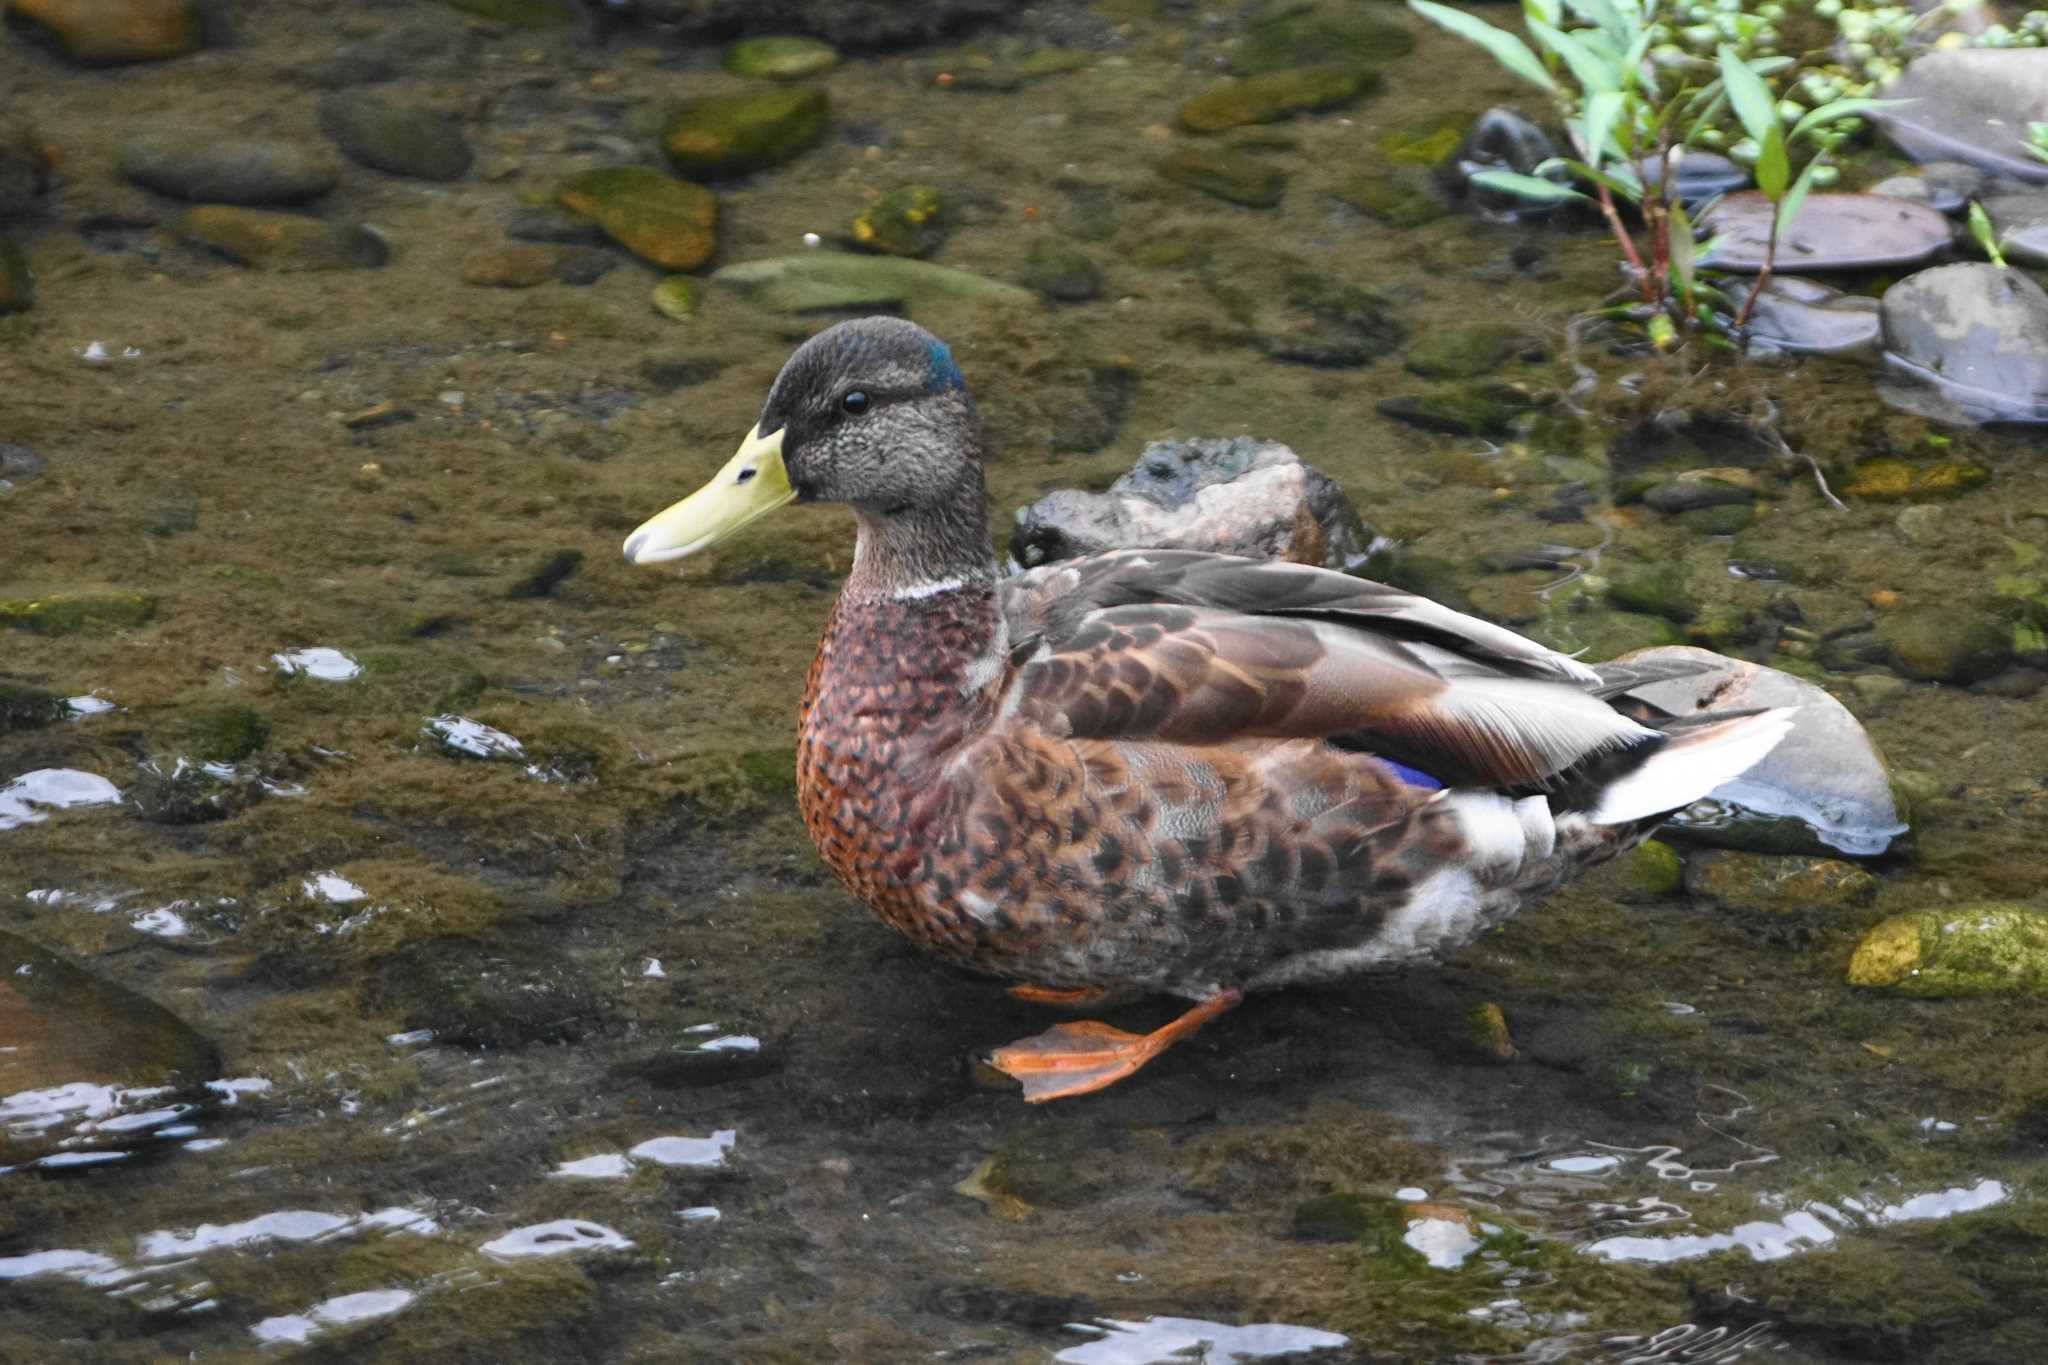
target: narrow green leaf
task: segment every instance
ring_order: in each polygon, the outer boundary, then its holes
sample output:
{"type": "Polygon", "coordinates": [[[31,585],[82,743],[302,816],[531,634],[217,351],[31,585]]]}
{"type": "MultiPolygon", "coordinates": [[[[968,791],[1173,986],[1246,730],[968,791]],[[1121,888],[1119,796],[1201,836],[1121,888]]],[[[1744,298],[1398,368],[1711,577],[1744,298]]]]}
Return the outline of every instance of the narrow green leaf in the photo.
{"type": "Polygon", "coordinates": [[[1613,41],[1617,48],[1624,47],[1631,41],[1634,26],[1630,25],[1621,12],[1610,0],[1564,0],[1567,7],[1587,23],[1599,29],[1613,41]]]}
{"type": "Polygon", "coordinates": [[[1610,156],[1617,161],[1626,161],[1625,155],[1613,139],[1614,126],[1623,108],[1625,98],[1617,89],[1591,93],[1585,101],[1583,125],[1584,142],[1581,150],[1588,163],[1596,169],[1610,156]]]}
{"type": "Polygon", "coordinates": [[[1636,83],[1641,77],[1641,69],[1654,34],[1651,29],[1645,28],[1638,32],[1634,41],[1623,55],[1620,65],[1620,88],[1625,93],[1632,91],[1636,83]]]}
{"type": "Polygon", "coordinates": [[[1745,131],[1762,148],[1771,132],[1779,127],[1775,98],[1756,71],[1739,56],[1733,47],[1723,44],[1718,50],[1717,61],[1725,90],[1745,131]]]}
{"type": "Polygon", "coordinates": [[[1783,199],[1779,201],[1775,218],[1775,232],[1779,241],[1784,241],[1795,224],[1800,210],[1819,169],[1825,162],[1825,158],[1817,156],[1807,164],[1783,199]]]}
{"type": "Polygon", "coordinates": [[[1727,95],[1723,82],[1717,80],[1704,89],[1700,96],[1705,102],[1699,113],[1687,128],[1683,141],[1690,144],[1707,128],[1718,123],[1727,104],[1727,95]]]}
{"type": "Polygon", "coordinates": [[[1782,198],[1790,177],[1790,169],[1782,127],[1774,122],[1769,128],[1761,144],[1754,170],[1754,176],[1759,190],[1774,204],[1782,198]]]}
{"type": "Polygon", "coordinates": [[[1589,196],[1552,181],[1535,176],[1500,170],[1488,170],[1475,173],[1470,178],[1469,183],[1478,187],[1495,190],[1537,203],[1557,204],[1573,200],[1587,200],[1589,196]]]}
{"type": "Polygon", "coordinates": [[[1522,6],[1525,18],[1534,18],[1553,25],[1559,24],[1562,17],[1562,10],[1560,0],[1522,0],[1522,6]]]}
{"type": "Polygon", "coordinates": [[[1516,36],[1452,7],[1429,0],[1408,0],[1409,8],[1420,16],[1482,47],[1507,70],[1547,92],[1556,91],[1556,82],[1530,49],[1516,36]]]}
{"type": "Polygon", "coordinates": [[[1689,309],[1696,271],[1695,239],[1692,225],[1681,205],[1675,202],[1670,206],[1667,227],[1667,243],[1670,268],[1689,309]]]}
{"type": "Polygon", "coordinates": [[[1826,125],[1843,119],[1915,102],[1911,100],[1848,98],[1821,105],[1811,110],[1797,121],[1787,141],[1795,141],[1805,134],[1817,131],[1826,125]]]}
{"type": "MultiPolygon", "coordinates": [[[[1603,62],[1579,42],[1575,36],[1537,20],[1531,19],[1525,22],[1529,32],[1545,47],[1562,59],[1584,91],[1591,92],[1618,89],[1618,75],[1611,65],[1603,62]]],[[[1422,0],[1411,0],[1412,4],[1422,0]]]]}
{"type": "Polygon", "coordinates": [[[1981,203],[1973,199],[1969,204],[1967,222],[1972,237],[1993,265],[2003,268],[2007,264],[2003,254],[1993,225],[1981,203]]]}

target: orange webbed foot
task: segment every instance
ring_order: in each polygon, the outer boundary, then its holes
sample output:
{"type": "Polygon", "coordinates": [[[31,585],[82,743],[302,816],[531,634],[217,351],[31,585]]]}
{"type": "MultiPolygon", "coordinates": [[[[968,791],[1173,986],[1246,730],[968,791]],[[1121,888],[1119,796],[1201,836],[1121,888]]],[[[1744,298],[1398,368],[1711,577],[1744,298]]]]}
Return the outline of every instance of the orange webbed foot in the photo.
{"type": "Polygon", "coordinates": [[[1021,1002],[1067,1008],[1085,1008],[1099,1003],[1114,993],[1114,988],[1108,987],[1061,989],[1021,983],[1008,986],[1007,993],[1010,997],[1021,1002]]]}
{"type": "Polygon", "coordinates": [[[1198,1030],[1203,1024],[1236,1006],[1242,992],[1232,987],[1212,995],[1166,1025],[1147,1034],[1133,1034],[1093,1020],[1059,1024],[1042,1033],[996,1050],[988,1057],[989,1064],[1020,1082],[1027,1102],[1036,1103],[1100,1090],[1130,1075],[1167,1048],[1198,1030]]]}

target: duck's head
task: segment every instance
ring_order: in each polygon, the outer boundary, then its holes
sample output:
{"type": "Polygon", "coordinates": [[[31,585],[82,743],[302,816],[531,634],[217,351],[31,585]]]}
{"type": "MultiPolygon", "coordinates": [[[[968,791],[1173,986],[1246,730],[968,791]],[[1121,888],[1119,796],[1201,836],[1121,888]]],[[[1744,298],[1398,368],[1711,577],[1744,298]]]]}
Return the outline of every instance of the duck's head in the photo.
{"type": "Polygon", "coordinates": [[[877,560],[871,571],[899,578],[961,570],[958,559],[988,560],[979,419],[948,346],[921,327],[898,317],[871,317],[837,324],[807,341],[784,363],[757,421],[732,459],[701,489],[640,525],[624,543],[625,556],[636,565],[656,563],[696,553],[789,502],[838,502],[854,507],[861,525],[861,559],[877,560]],[[883,565],[908,554],[914,563],[883,565]]]}

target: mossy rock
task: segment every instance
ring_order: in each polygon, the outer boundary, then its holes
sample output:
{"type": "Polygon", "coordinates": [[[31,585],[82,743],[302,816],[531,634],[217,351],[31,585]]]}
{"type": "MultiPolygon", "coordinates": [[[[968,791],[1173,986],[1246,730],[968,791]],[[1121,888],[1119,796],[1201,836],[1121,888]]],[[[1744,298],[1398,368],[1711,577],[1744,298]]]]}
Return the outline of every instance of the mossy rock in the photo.
{"type": "Polygon", "coordinates": [[[1536,344],[1526,330],[1500,323],[1478,323],[1438,329],[1418,338],[1405,351],[1402,358],[1407,368],[1426,377],[1438,379],[1474,379],[1484,377],[1536,344]]]}
{"type": "Polygon", "coordinates": [[[1759,506],[1751,501],[1690,509],[1675,515],[1673,520],[1688,531],[1704,535],[1732,535],[1747,528],[1756,521],[1759,506]]]}
{"type": "Polygon", "coordinates": [[[554,279],[560,256],[558,249],[552,246],[528,244],[510,244],[480,250],[466,255],[461,266],[461,277],[465,283],[476,286],[515,289],[531,288],[554,279]]]}
{"type": "Polygon", "coordinates": [[[1296,114],[1344,106],[1378,87],[1378,73],[1354,66],[1326,65],[1263,73],[1228,81],[1184,102],[1177,116],[1182,127],[1192,132],[1214,132],[1247,125],[1274,122],[1296,114]]]}
{"type": "Polygon", "coordinates": [[[1190,146],[1177,150],[1158,163],[1158,172],[1169,181],[1246,207],[1269,208],[1279,204],[1287,182],[1287,172],[1254,156],[1215,148],[1190,146]]]}
{"type": "Polygon", "coordinates": [[[1692,897],[1725,907],[1781,914],[1845,910],[1871,905],[1879,890],[1876,878],[1862,868],[1838,859],[1810,857],[1773,857],[1741,852],[1715,850],[1696,852],[1685,864],[1685,888],[1692,897]]]}
{"type": "Polygon", "coordinates": [[[1695,608],[1690,596],[1690,577],[1682,562],[1667,561],[1661,564],[1638,566],[1618,570],[1609,583],[1606,595],[1611,603],[1623,609],[1663,617],[1673,622],[1684,623],[1694,619],[1695,608]]]}
{"type": "Polygon", "coordinates": [[[1322,367],[1349,367],[1363,365],[1398,348],[1406,338],[1406,328],[1386,298],[1374,291],[1324,273],[1287,267],[1274,278],[1258,272],[1245,273],[1226,266],[1205,271],[1204,282],[1237,320],[1254,331],[1256,343],[1267,356],[1284,362],[1322,367]]]}
{"type": "Polygon", "coordinates": [[[1463,111],[1447,111],[1422,118],[1382,137],[1378,145],[1381,155],[1395,164],[1433,169],[1443,166],[1451,160],[1477,118],[1475,113],[1463,111]]]}
{"type": "Polygon", "coordinates": [[[24,310],[32,305],[34,297],[34,276],[25,253],[12,238],[0,234],[0,314],[24,310]]]}
{"type": "Polygon", "coordinates": [[[823,133],[830,105],[824,90],[814,87],[790,87],[702,97],[685,102],[668,115],[660,137],[667,156],[677,170],[686,175],[725,176],[742,174],[787,162],[814,144],[823,133]]]}
{"type": "Polygon", "coordinates": [[[920,257],[935,249],[944,238],[947,222],[946,205],[938,189],[928,185],[907,185],[887,194],[870,205],[850,222],[848,230],[853,242],[862,249],[895,256],[920,257]]]}
{"type": "Polygon", "coordinates": [[[1909,463],[1899,458],[1886,456],[1863,460],[1853,466],[1840,492],[1847,496],[1869,501],[1923,501],[1956,496],[1984,485],[1991,477],[1988,469],[1974,463],[1950,462],[1929,465],[1909,463]]]}
{"type": "Polygon", "coordinates": [[[840,54],[836,48],[818,39],[797,35],[767,35],[740,40],[727,47],[723,59],[726,69],[741,76],[780,81],[796,80],[828,70],[839,62],[840,54]]]}
{"type": "Polygon", "coordinates": [[[1522,415],[1537,405],[1532,395],[1511,386],[1487,381],[1455,381],[1436,384],[1421,392],[1382,399],[1376,406],[1381,414],[1432,431],[1481,437],[1505,435],[1522,415]]]}
{"type": "Polygon", "coordinates": [[[1101,269],[1092,258],[1075,246],[1056,238],[1041,238],[1030,248],[1022,275],[1023,282],[1049,299],[1067,302],[1079,302],[1093,299],[1101,293],[1103,281],[1101,269]]]}
{"type": "Polygon", "coordinates": [[[1892,989],[1902,994],[1927,997],[2048,993],[2048,911],[2007,902],[1917,911],[1888,918],[1867,932],[1854,951],[1846,974],[1849,985],[1892,989]]]}
{"type": "Polygon", "coordinates": [[[262,748],[269,738],[270,724],[261,713],[247,706],[230,705],[204,709],[189,717],[176,730],[179,745],[193,757],[210,762],[238,762],[262,748]]]}
{"type": "Polygon", "coordinates": [[[0,624],[49,636],[109,633],[146,624],[155,614],[157,602],[152,595],[137,592],[109,591],[61,593],[30,599],[0,600],[0,624]]]}
{"type": "Polygon", "coordinates": [[[1652,839],[1644,841],[1583,877],[1579,885],[1592,892],[1608,895],[1626,903],[1647,903],[1674,897],[1683,887],[1684,867],[1676,851],[1661,840],[1652,839]]]}
{"type": "Polygon", "coordinates": [[[1905,676],[1925,681],[1967,683],[1987,678],[2003,669],[2012,660],[2012,633],[2001,620],[1968,604],[1912,606],[1891,612],[1880,618],[1879,632],[1893,667],[1905,676]]]}
{"type": "Polygon", "coordinates": [[[667,270],[688,271],[705,264],[715,251],[718,202],[714,192],[643,167],[614,167],[585,172],[564,183],[557,194],[561,205],[590,219],[633,254],[667,270]]]}
{"type": "Polygon", "coordinates": [[[359,225],[329,222],[310,216],[225,205],[198,205],[186,211],[178,219],[178,229],[187,239],[208,247],[239,264],[258,269],[287,272],[381,267],[389,253],[380,239],[359,225]]]}
{"type": "Polygon", "coordinates": [[[1366,174],[1350,178],[1332,192],[1338,199],[1381,222],[1396,228],[1413,228],[1440,218],[1451,212],[1451,208],[1426,186],[1403,174],[1366,174]]]}
{"type": "Polygon", "coordinates": [[[458,180],[468,172],[474,158],[468,140],[455,120],[434,111],[360,91],[336,91],[321,99],[318,108],[319,126],[352,161],[389,174],[442,182],[458,180]]]}
{"type": "Polygon", "coordinates": [[[42,689],[22,684],[0,681],[0,735],[43,727],[68,714],[68,708],[64,698],[42,689]]]}
{"type": "Polygon", "coordinates": [[[793,255],[739,263],[718,269],[711,278],[713,284],[734,290],[761,307],[789,313],[899,306],[911,311],[944,300],[970,300],[1001,304],[1036,303],[1036,296],[1031,291],[965,271],[911,259],[853,253],[811,251],[793,255]]]}
{"type": "Polygon", "coordinates": [[[1566,615],[1530,628],[1528,634],[1553,648],[1574,653],[1582,652],[1586,660],[1597,661],[1615,658],[1638,649],[1685,643],[1682,632],[1665,618],[1633,612],[1604,610],[1566,615]]]}
{"type": "Polygon", "coordinates": [[[579,15],[573,0],[443,0],[449,7],[510,29],[532,31],[567,26],[577,22],[579,15]]]}
{"type": "Polygon", "coordinates": [[[650,302],[656,311],[673,320],[684,321],[694,316],[701,307],[703,288],[701,281],[686,275],[668,275],[650,290],[650,302]]]}
{"type": "Polygon", "coordinates": [[[1414,35],[1398,21],[1374,14],[1357,5],[1290,7],[1255,22],[1230,51],[1226,65],[1233,74],[1250,75],[1333,62],[1355,65],[1380,63],[1406,55],[1414,48],[1414,35]]]}

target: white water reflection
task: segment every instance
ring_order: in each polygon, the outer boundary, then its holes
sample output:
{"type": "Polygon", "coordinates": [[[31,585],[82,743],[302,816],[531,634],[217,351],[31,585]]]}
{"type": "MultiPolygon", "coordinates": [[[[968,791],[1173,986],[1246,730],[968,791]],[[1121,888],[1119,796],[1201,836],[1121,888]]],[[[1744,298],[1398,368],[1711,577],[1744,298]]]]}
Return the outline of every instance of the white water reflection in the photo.
{"type": "Polygon", "coordinates": [[[284,1315],[261,1320],[251,1327],[252,1334],[265,1343],[304,1344],[328,1328],[386,1317],[403,1310],[418,1298],[415,1292],[402,1289],[385,1289],[359,1292],[328,1299],[301,1314],[284,1315]]]}
{"type": "Polygon", "coordinates": [[[509,734],[464,716],[453,714],[443,714],[427,718],[421,732],[427,737],[454,751],[480,759],[519,758],[524,754],[522,742],[509,734]]]}
{"type": "Polygon", "coordinates": [[[1177,1365],[1194,1360],[1216,1365],[1286,1356],[1346,1345],[1350,1339],[1340,1334],[1287,1324],[1267,1323],[1239,1327],[1201,1320],[1175,1317],[1155,1317],[1139,1322],[1106,1319],[1094,1324],[1068,1323],[1070,1330],[1100,1332],[1101,1339],[1061,1350],[1054,1359],[1067,1365],[1177,1365]]]}
{"type": "Polygon", "coordinates": [[[304,672],[307,676],[326,681],[348,681],[362,673],[362,666],[350,656],[337,649],[326,647],[309,647],[272,655],[272,661],[280,673],[289,676],[304,672]]]}
{"type": "Polygon", "coordinates": [[[24,773],[0,788],[0,832],[48,820],[48,811],[120,803],[120,790],[109,780],[96,774],[71,769],[49,768],[24,773]]]}
{"type": "Polygon", "coordinates": [[[1587,1253],[1614,1260],[1661,1263],[1691,1259],[1722,1251],[1740,1249],[1759,1261],[1770,1261],[1827,1245],[1837,1239],[1836,1228],[1854,1228],[1858,1221],[1871,1226],[1950,1217],[2000,1204],[2011,1196],[2005,1184],[1987,1178],[1970,1187],[1956,1187],[1911,1197],[1898,1203],[1875,1205],[1853,1198],[1839,1200],[1841,1207],[1815,1200],[1777,1221],[1762,1220],[1741,1224],[1727,1232],[1665,1236],[1619,1236],[1600,1239],[1583,1248],[1587,1253]]]}
{"type": "Polygon", "coordinates": [[[189,1230],[169,1229],[142,1234],[137,1240],[137,1264],[128,1264],[103,1253],[66,1249],[33,1252],[0,1259],[0,1282],[44,1275],[62,1275],[95,1286],[117,1284],[148,1272],[156,1265],[183,1260],[221,1250],[246,1250],[277,1242],[321,1242],[375,1231],[430,1236],[442,1231],[434,1217],[416,1209],[395,1206],[360,1215],[344,1215],[309,1209],[283,1210],[228,1224],[201,1224],[189,1230]]]}
{"type": "Polygon", "coordinates": [[[601,1224],[579,1219],[562,1219],[518,1228],[483,1244],[480,1250],[488,1255],[504,1259],[517,1259],[545,1257],[595,1250],[629,1250],[635,1245],[615,1230],[601,1224]]]}
{"type": "Polygon", "coordinates": [[[630,1174],[635,1162],[651,1162],[662,1166],[714,1167],[722,1165],[736,1138],[736,1129],[717,1130],[708,1138],[665,1136],[642,1141],[624,1154],[600,1154],[561,1163],[550,1173],[555,1177],[605,1179],[624,1178],[630,1174]]]}
{"type": "Polygon", "coordinates": [[[1402,1240],[1404,1244],[1419,1253],[1432,1268],[1444,1270],[1458,1270],[1472,1253],[1480,1249],[1481,1242],[1471,1226],[1465,1221],[1441,1217],[1412,1218],[1407,1224],[1402,1240]]]}
{"type": "Polygon", "coordinates": [[[302,891],[310,898],[323,899],[335,904],[347,904],[369,898],[368,891],[333,871],[319,872],[302,881],[302,891]]]}

